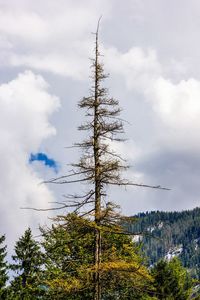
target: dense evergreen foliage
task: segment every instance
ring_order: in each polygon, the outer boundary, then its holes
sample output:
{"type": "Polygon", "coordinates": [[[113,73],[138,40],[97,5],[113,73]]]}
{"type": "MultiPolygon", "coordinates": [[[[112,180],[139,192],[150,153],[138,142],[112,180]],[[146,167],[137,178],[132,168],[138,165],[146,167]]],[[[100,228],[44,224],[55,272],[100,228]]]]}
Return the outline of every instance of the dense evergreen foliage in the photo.
{"type": "Polygon", "coordinates": [[[174,258],[168,262],[167,260],[160,260],[153,268],[151,272],[154,278],[155,295],[160,299],[187,300],[191,294],[192,282],[186,270],[182,266],[178,258],[174,258]]]}
{"type": "MultiPolygon", "coordinates": [[[[41,229],[44,237],[43,246],[45,250],[46,257],[45,266],[45,283],[48,288],[47,296],[51,299],[81,299],[94,299],[93,293],[94,287],[93,277],[95,270],[94,259],[93,255],[95,230],[93,222],[73,214],[58,218],[57,221],[51,229],[41,229]]],[[[140,299],[152,291],[152,279],[139,254],[137,248],[128,236],[121,234],[116,234],[116,229],[120,233],[118,228],[114,226],[108,230],[102,229],[102,259],[100,272],[101,274],[101,289],[102,299],[108,300],[111,299],[127,299],[129,296],[132,299],[140,299]]]]}
{"type": "Polygon", "coordinates": [[[196,209],[180,212],[158,212],[160,211],[153,212],[141,213],[136,216],[137,221],[128,225],[128,230],[138,234],[137,239],[141,242],[143,251],[149,259],[149,265],[153,264],[160,259],[165,257],[169,259],[175,256],[178,256],[185,267],[191,271],[192,276],[199,278],[200,276],[200,208],[194,208],[196,209]]]}
{"type": "Polygon", "coordinates": [[[42,258],[42,254],[40,250],[40,247],[37,242],[33,239],[30,227],[25,232],[23,236],[16,242],[15,249],[15,255],[12,256],[13,262],[10,266],[11,270],[14,271],[14,277],[11,282],[11,285],[9,299],[14,299],[18,300],[25,299],[27,300],[32,299],[37,299],[42,293],[40,287],[40,283],[42,271],[42,266],[43,262],[42,258]]]}
{"type": "MultiPolygon", "coordinates": [[[[94,259],[93,255],[94,241],[93,237],[95,233],[93,223],[89,220],[77,216],[73,214],[68,215],[57,219],[50,229],[46,228],[41,229],[42,234],[41,243],[39,244],[33,239],[30,228],[26,230],[23,236],[16,242],[15,249],[15,255],[13,255],[13,263],[9,268],[15,272],[14,278],[10,278],[10,282],[0,299],[11,300],[52,299],[85,300],[94,299],[93,291],[94,287],[93,276],[95,271],[94,259]],[[40,247],[43,247],[43,253],[41,253],[40,247]]],[[[103,251],[102,262],[100,271],[101,273],[102,299],[156,299],[153,295],[154,289],[152,286],[153,278],[140,257],[137,246],[132,242],[130,237],[119,233],[119,228],[115,226],[109,230],[102,232],[102,247],[103,251]],[[118,230],[119,235],[112,231],[118,230]]],[[[4,280],[4,273],[1,279],[4,280]]]]}
{"type": "MultiPolygon", "coordinates": [[[[62,300],[66,299],[71,300],[86,300],[94,299],[93,291],[94,287],[93,276],[95,271],[95,267],[93,254],[95,233],[93,221],[73,214],[67,214],[69,215],[57,217],[50,228],[41,228],[41,238],[40,243],[36,242],[32,236],[30,228],[26,230],[23,236],[16,242],[15,249],[15,255],[13,255],[13,262],[9,268],[15,272],[14,278],[10,278],[8,286],[5,287],[6,280],[5,247],[1,248],[3,261],[1,279],[3,283],[2,288],[4,292],[1,296],[0,299],[11,300],[27,299],[62,300]]],[[[113,227],[101,227],[102,241],[101,286],[101,292],[103,300],[118,299],[136,299],[146,300],[171,299],[184,300],[191,299],[191,293],[195,295],[192,299],[198,299],[200,293],[197,284],[194,290],[195,285],[186,269],[182,265],[176,257],[171,260],[162,260],[149,269],[145,265],[145,259],[140,256],[137,244],[133,242],[129,235],[120,234],[125,230],[115,224],[113,227]]],[[[6,239],[2,236],[2,242],[6,239]]]]}

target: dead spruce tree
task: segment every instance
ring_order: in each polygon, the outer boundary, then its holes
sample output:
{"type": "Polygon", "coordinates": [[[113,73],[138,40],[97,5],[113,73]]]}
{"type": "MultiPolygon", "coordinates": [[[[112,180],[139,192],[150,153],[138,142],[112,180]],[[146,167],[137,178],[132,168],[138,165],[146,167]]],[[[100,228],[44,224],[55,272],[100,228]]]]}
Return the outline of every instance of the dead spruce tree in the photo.
{"type": "Polygon", "coordinates": [[[112,224],[119,219],[117,214],[114,213],[113,204],[105,199],[107,195],[106,190],[108,185],[126,186],[128,185],[161,189],[163,188],[159,186],[151,186],[143,184],[137,184],[121,178],[121,171],[128,169],[123,159],[110,148],[113,141],[122,141],[123,139],[119,138],[119,134],[123,133],[123,122],[119,117],[121,110],[118,101],[108,96],[108,89],[101,85],[108,76],[104,73],[104,69],[99,50],[99,21],[95,35],[95,54],[91,64],[92,74],[92,84],[89,97],[85,97],[78,103],[79,107],[85,109],[87,121],[78,128],[87,132],[87,138],[80,143],[73,144],[74,146],[82,149],[82,155],[78,163],[72,164],[73,170],[67,175],[52,179],[49,182],[57,184],[86,183],[89,189],[86,193],[81,195],[77,194],[66,196],[66,201],[56,203],[60,205],[59,209],[73,207],[75,212],[82,216],[89,215],[94,222],[95,237],[94,258],[94,300],[101,300],[101,280],[100,276],[101,254],[101,229],[103,224],[112,224]]]}

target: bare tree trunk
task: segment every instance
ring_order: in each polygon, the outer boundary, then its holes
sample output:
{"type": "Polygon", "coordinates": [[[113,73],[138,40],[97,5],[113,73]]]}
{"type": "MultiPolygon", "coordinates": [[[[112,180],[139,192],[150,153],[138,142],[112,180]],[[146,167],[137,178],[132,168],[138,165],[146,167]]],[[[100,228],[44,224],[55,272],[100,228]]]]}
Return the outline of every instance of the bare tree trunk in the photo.
{"type": "Polygon", "coordinates": [[[99,267],[100,269],[101,252],[101,234],[99,230],[96,230],[95,239],[95,277],[94,275],[95,283],[94,300],[100,300],[101,298],[101,285],[100,272],[99,267]]]}
{"type": "MultiPolygon", "coordinates": [[[[99,83],[98,60],[98,31],[99,23],[98,25],[96,33],[95,56],[95,74],[94,81],[95,79],[94,110],[94,145],[93,149],[94,153],[95,178],[95,222],[98,227],[100,225],[101,209],[101,188],[100,167],[100,155],[99,151],[100,149],[99,122],[98,117],[99,119],[98,112],[99,103],[98,94],[99,83]]],[[[101,252],[101,233],[99,229],[96,229],[95,234],[95,252],[94,256],[95,262],[95,287],[94,300],[101,300],[101,289],[100,274],[101,252]]]]}

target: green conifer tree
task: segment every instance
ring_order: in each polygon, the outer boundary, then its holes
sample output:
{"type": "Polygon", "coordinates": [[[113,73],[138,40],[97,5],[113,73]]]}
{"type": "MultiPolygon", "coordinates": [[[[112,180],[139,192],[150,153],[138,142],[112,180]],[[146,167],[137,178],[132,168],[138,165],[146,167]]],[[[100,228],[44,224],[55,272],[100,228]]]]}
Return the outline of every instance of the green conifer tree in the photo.
{"type": "Polygon", "coordinates": [[[11,283],[10,291],[11,291],[10,299],[22,299],[26,300],[31,299],[38,299],[38,297],[42,292],[40,285],[40,277],[42,273],[41,269],[43,262],[42,258],[42,254],[40,250],[40,246],[38,244],[33,238],[32,233],[30,228],[28,228],[22,237],[20,237],[15,246],[15,255],[12,256],[13,262],[10,266],[11,270],[15,272],[16,276],[14,278],[11,283]]]}
{"type": "Polygon", "coordinates": [[[158,299],[173,300],[185,300],[190,299],[192,283],[191,279],[185,268],[181,264],[180,260],[175,257],[171,261],[161,260],[156,264],[152,270],[152,274],[154,278],[154,285],[156,289],[156,294],[158,297],[158,299]]]}

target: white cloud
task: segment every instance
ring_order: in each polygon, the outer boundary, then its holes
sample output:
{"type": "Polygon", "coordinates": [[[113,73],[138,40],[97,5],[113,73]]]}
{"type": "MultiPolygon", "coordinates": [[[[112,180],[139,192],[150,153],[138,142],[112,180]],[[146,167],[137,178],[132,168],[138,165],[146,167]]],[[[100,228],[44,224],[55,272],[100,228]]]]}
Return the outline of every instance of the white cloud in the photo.
{"type": "MultiPolygon", "coordinates": [[[[109,12],[110,5],[105,1],[92,1],[88,0],[84,4],[80,1],[76,2],[70,1],[60,1],[59,6],[52,1],[44,1],[42,5],[40,1],[34,1],[34,4],[29,1],[27,6],[23,1],[19,9],[10,1],[2,6],[0,3],[0,33],[3,38],[11,47],[4,55],[4,60],[0,62],[2,66],[5,62],[13,67],[20,66],[47,71],[64,76],[68,76],[78,80],[87,78],[89,72],[88,63],[88,59],[92,54],[91,46],[93,37],[91,31],[95,31],[97,22],[102,10],[104,13],[104,20],[109,12]]],[[[1,43],[0,44],[0,52],[2,52],[1,43]]]]}
{"type": "Polygon", "coordinates": [[[186,80],[182,80],[177,83],[173,83],[171,80],[161,77],[154,81],[151,92],[147,96],[151,102],[154,111],[161,122],[160,125],[162,125],[164,133],[162,139],[169,148],[183,150],[189,150],[194,152],[199,151],[200,143],[198,142],[199,138],[200,124],[200,81],[192,78],[186,80]]]}
{"type": "MultiPolygon", "coordinates": [[[[176,68],[176,73],[181,72],[176,78],[166,76],[166,64],[160,63],[155,51],[153,51],[153,56],[139,48],[137,51],[133,48],[125,53],[121,53],[115,49],[106,53],[107,57],[106,65],[110,62],[109,66],[112,73],[120,77],[128,88],[129,92],[132,96],[132,104],[129,100],[129,109],[134,115],[135,111],[135,106],[141,100],[143,105],[138,105],[136,109],[144,109],[145,105],[146,112],[138,110],[136,114],[151,117],[147,119],[141,117],[142,126],[145,128],[140,132],[140,122],[138,125],[140,134],[130,143],[118,149],[123,155],[133,161],[134,167],[129,175],[138,182],[169,187],[173,191],[167,192],[149,190],[145,191],[130,192],[133,198],[139,199],[137,202],[127,206],[140,211],[143,210],[162,209],[166,210],[181,209],[185,208],[189,209],[199,205],[199,187],[198,183],[199,171],[199,156],[200,144],[199,140],[200,122],[200,80],[188,75],[185,79],[177,80],[183,73],[183,69],[176,68]]],[[[173,70],[173,64],[169,67],[173,70]]],[[[168,69],[167,74],[172,72],[168,69]]]]}
{"type": "Polygon", "coordinates": [[[151,97],[154,102],[154,109],[160,116],[164,123],[171,127],[185,129],[191,129],[195,127],[198,129],[200,124],[200,81],[196,80],[192,78],[187,80],[183,80],[176,84],[174,84],[169,80],[163,78],[159,78],[155,83],[153,89],[155,97],[151,97]]]}
{"type": "MultiPolygon", "coordinates": [[[[200,143],[197,143],[200,129],[200,80],[193,78],[183,79],[177,82],[165,77],[166,66],[160,63],[155,50],[151,49],[145,51],[141,48],[135,47],[124,53],[119,52],[118,50],[114,48],[105,50],[106,64],[112,72],[123,78],[129,90],[140,94],[149,106],[156,120],[158,120],[159,127],[152,138],[161,147],[162,144],[174,150],[178,148],[184,150],[189,149],[195,151],[199,149],[200,143]],[[187,136],[187,144],[185,141],[187,136]]],[[[173,69],[173,64],[171,64],[169,68],[173,69]]],[[[180,73],[182,73],[184,69],[180,68],[180,73]]]]}
{"type": "Polygon", "coordinates": [[[143,92],[151,86],[152,82],[160,75],[162,67],[157,58],[156,51],[153,49],[147,49],[146,51],[139,47],[131,47],[127,52],[123,53],[119,52],[116,48],[108,48],[103,50],[105,53],[105,63],[107,68],[121,76],[123,76],[126,82],[127,87],[130,89],[136,89],[143,92]]]}
{"type": "Polygon", "coordinates": [[[32,12],[28,14],[24,12],[9,11],[1,10],[0,13],[0,31],[5,35],[12,38],[12,39],[17,38],[21,40],[25,40],[27,42],[34,42],[41,41],[45,42],[45,41],[48,37],[48,29],[45,22],[40,16],[33,12],[32,12]]]}
{"type": "Polygon", "coordinates": [[[53,201],[53,195],[47,186],[38,184],[43,180],[36,172],[29,163],[29,157],[30,153],[38,150],[42,142],[56,133],[55,129],[49,122],[49,118],[53,112],[59,108],[59,99],[48,92],[48,85],[42,77],[34,74],[30,71],[26,71],[13,80],[5,84],[0,85],[0,134],[1,138],[0,149],[0,154],[1,158],[0,165],[1,172],[0,179],[0,187],[1,209],[0,215],[1,225],[1,233],[9,232],[8,240],[10,240],[17,235],[22,233],[27,226],[33,224],[37,226],[42,216],[31,211],[27,211],[20,210],[20,207],[30,206],[33,207],[48,207],[48,201],[53,201]]]}
{"type": "Polygon", "coordinates": [[[81,80],[85,78],[86,71],[88,68],[86,62],[86,60],[81,57],[80,56],[77,60],[76,55],[71,54],[66,58],[65,55],[51,54],[46,54],[45,56],[41,55],[20,55],[12,54],[9,59],[11,65],[14,66],[22,66],[27,67],[38,70],[38,69],[44,71],[51,72],[57,75],[68,76],[74,79],[76,79],[81,80]],[[77,61],[77,63],[76,64],[73,62],[77,61]]]}

